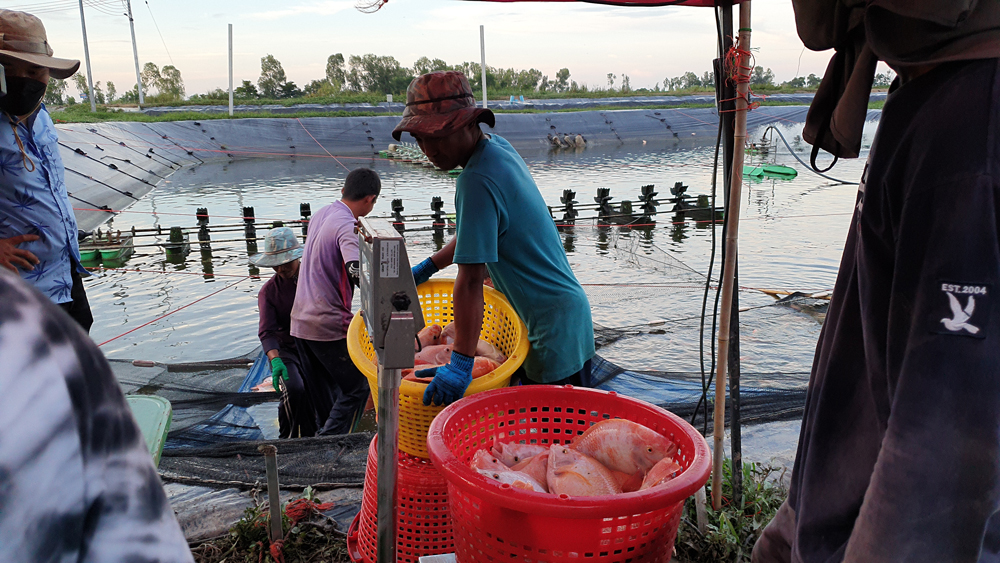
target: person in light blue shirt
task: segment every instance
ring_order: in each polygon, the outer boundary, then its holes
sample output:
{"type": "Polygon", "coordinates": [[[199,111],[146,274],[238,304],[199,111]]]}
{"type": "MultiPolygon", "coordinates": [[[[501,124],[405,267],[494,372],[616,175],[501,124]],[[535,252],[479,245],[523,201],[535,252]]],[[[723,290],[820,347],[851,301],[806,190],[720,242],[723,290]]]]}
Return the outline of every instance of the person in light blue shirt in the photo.
{"type": "Polygon", "coordinates": [[[14,271],[61,307],[88,332],[93,319],[81,278],[89,275],[80,262],[77,225],[64,181],[64,167],[59,153],[58,138],[51,118],[41,102],[50,77],[67,78],[78,70],[79,61],[53,58],[40,20],[30,14],[0,9],[0,62],[5,68],[8,94],[0,99],[0,267],[14,271]]]}
{"type": "Polygon", "coordinates": [[[437,369],[424,395],[424,403],[448,404],[462,397],[471,381],[471,369],[483,319],[483,281],[487,273],[527,326],[531,349],[523,365],[522,384],[566,384],[589,386],[591,361],[595,351],[591,313],[587,296],[573,274],[548,209],[523,160],[504,138],[483,133],[478,123],[495,124],[491,111],[477,108],[466,77],[459,72],[435,72],[414,79],[407,91],[407,106],[402,120],[393,133],[397,141],[404,130],[412,134],[431,162],[446,171],[462,165],[456,192],[456,237],[439,252],[414,267],[415,282],[423,283],[435,272],[453,263],[460,265],[453,297],[456,336],[450,363],[437,369]]]}

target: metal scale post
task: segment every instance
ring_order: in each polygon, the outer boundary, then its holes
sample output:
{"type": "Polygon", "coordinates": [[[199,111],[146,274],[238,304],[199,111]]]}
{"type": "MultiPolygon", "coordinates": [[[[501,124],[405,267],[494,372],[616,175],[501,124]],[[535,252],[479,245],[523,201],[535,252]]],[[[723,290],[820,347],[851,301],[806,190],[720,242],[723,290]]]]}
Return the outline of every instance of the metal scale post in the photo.
{"type": "Polygon", "coordinates": [[[360,292],[361,312],[378,360],[378,466],[377,473],[378,527],[377,563],[395,563],[397,534],[396,489],[398,465],[399,391],[402,369],[414,367],[414,336],[425,325],[403,239],[390,221],[374,218],[359,218],[358,228],[361,271],[360,292]]]}

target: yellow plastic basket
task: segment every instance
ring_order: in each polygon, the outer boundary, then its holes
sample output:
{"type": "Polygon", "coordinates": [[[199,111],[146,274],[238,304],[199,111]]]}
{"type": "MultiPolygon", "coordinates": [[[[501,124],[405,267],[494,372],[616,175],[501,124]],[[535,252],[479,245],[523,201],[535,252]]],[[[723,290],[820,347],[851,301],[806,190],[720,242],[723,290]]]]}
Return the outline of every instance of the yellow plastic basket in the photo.
{"type": "MultiPolygon", "coordinates": [[[[513,373],[523,362],[529,350],[527,329],[502,293],[484,286],[484,314],[481,338],[490,342],[508,358],[500,367],[488,374],[473,380],[464,396],[507,386],[513,373]]],[[[426,445],[428,429],[432,420],[445,406],[423,405],[423,395],[427,384],[403,380],[400,389],[399,422],[399,449],[408,454],[423,458],[429,458],[426,445]]],[[[452,311],[454,280],[444,279],[433,279],[419,286],[417,290],[426,325],[446,325],[454,319],[452,311]]],[[[376,406],[378,399],[377,367],[375,353],[362,316],[358,312],[350,324],[347,337],[350,356],[357,367],[367,377],[376,406]]]]}

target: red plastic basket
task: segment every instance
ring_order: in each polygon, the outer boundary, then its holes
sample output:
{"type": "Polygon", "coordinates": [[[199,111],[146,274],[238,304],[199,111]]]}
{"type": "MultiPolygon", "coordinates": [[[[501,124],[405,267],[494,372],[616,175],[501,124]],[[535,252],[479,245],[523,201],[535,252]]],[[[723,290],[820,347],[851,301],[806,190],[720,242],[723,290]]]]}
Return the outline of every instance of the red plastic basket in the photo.
{"type": "Polygon", "coordinates": [[[453,404],[435,418],[428,433],[428,448],[431,459],[447,480],[457,557],[460,562],[518,561],[535,563],[590,562],[670,562],[684,500],[705,484],[710,472],[710,456],[707,442],[691,425],[659,407],[611,392],[565,386],[524,386],[476,394],[453,404]],[[473,453],[498,441],[540,444],[568,443],[597,421],[612,418],[629,419],[663,434],[679,445],[675,460],[685,471],[664,486],[618,495],[587,497],[558,496],[515,489],[475,473],[468,465],[473,453]]]}
{"type": "MultiPolygon", "coordinates": [[[[418,563],[420,557],[454,552],[454,541],[448,505],[447,486],[443,476],[429,461],[400,452],[397,482],[397,559],[398,563],[418,563]]],[[[353,562],[375,563],[377,559],[377,437],[372,440],[369,450],[361,510],[351,527],[348,536],[348,550],[353,562]]]]}

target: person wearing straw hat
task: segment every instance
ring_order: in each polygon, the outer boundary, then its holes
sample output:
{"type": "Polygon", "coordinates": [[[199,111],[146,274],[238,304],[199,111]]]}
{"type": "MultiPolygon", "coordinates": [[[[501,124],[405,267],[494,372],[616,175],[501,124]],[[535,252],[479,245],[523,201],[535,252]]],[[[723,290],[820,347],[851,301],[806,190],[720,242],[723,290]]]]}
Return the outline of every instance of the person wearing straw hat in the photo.
{"type": "Polygon", "coordinates": [[[542,197],[523,160],[506,140],[495,134],[486,134],[479,124],[496,125],[492,111],[477,107],[468,80],[461,72],[435,72],[416,77],[408,87],[404,116],[392,133],[398,141],[402,132],[409,132],[432,163],[447,171],[462,166],[455,191],[457,236],[441,250],[412,269],[418,286],[439,270],[453,264],[459,265],[454,294],[454,315],[457,331],[450,364],[422,371],[425,377],[435,373],[423,396],[423,404],[449,404],[461,398],[471,382],[471,370],[483,320],[483,283],[488,273],[496,289],[503,292],[527,327],[531,349],[523,365],[522,383],[590,385],[591,360],[595,352],[591,313],[588,298],[571,270],[558,233],[542,197]]]}
{"type": "Polygon", "coordinates": [[[80,66],[80,61],[55,58],[42,22],[32,14],[0,9],[0,62],[6,73],[7,95],[0,98],[0,267],[15,271],[59,305],[87,331],[92,324],[93,318],[82,280],[88,273],[80,261],[77,225],[64,181],[64,168],[59,152],[57,132],[42,101],[50,77],[64,79],[74,74],[80,66]]]}
{"type": "Polygon", "coordinates": [[[290,333],[292,309],[296,293],[300,265],[303,249],[291,228],[279,227],[268,231],[264,238],[264,250],[250,258],[250,262],[256,266],[273,268],[275,274],[261,288],[258,295],[259,317],[259,337],[263,349],[269,359],[274,390],[283,393],[279,408],[279,437],[284,438],[314,437],[317,429],[316,413],[305,385],[304,368],[296,340],[290,333]]]}

